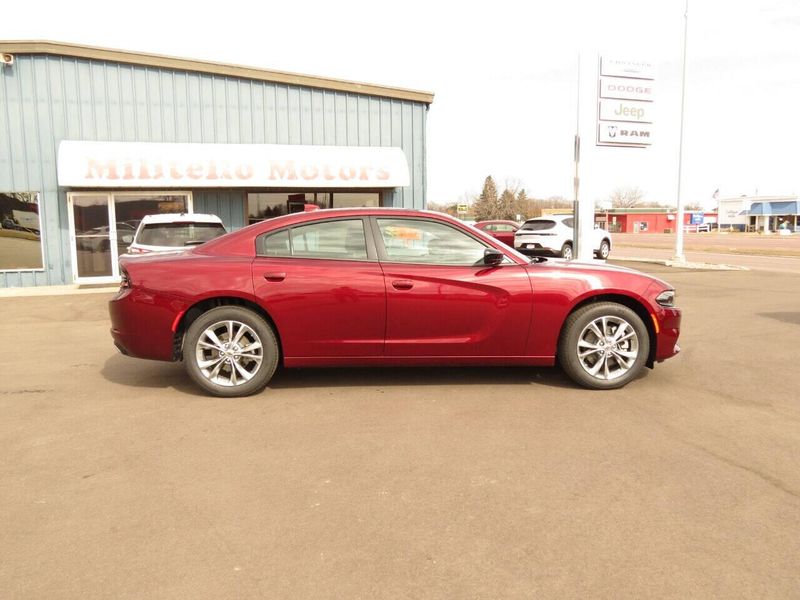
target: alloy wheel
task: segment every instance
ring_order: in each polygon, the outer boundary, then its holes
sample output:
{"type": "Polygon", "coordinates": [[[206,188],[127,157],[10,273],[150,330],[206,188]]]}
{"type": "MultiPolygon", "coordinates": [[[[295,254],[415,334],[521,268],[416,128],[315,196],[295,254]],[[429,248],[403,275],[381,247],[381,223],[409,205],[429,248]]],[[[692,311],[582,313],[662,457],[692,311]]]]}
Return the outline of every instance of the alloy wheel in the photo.
{"type": "Polygon", "coordinates": [[[577,344],[577,353],[580,365],[588,375],[600,380],[609,381],[620,378],[627,374],[634,365],[639,354],[639,338],[633,326],[623,318],[609,315],[599,317],[590,322],[580,333],[577,344]]]}
{"type": "Polygon", "coordinates": [[[202,375],[209,381],[220,386],[233,387],[247,383],[255,376],[263,362],[264,352],[261,339],[254,329],[244,323],[233,320],[218,321],[207,327],[199,336],[195,350],[196,363],[202,375]]]}

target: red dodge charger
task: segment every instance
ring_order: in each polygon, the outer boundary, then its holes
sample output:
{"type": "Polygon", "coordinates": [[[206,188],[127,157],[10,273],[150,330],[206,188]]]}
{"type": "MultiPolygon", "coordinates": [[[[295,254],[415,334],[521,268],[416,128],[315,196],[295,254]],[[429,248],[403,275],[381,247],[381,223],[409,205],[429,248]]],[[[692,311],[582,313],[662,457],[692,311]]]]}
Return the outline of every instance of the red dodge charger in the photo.
{"type": "Polygon", "coordinates": [[[492,237],[443,214],[402,209],[356,208],[293,214],[258,223],[178,254],[121,258],[122,288],[110,304],[113,339],[124,355],[166,361],[183,361],[190,378],[209,393],[220,396],[244,396],[263,390],[278,367],[369,365],[554,365],[556,360],[574,382],[593,389],[619,388],[638,376],[642,370],[677,354],[681,315],[674,305],[674,289],[663,281],[630,269],[526,257],[492,237]]]}

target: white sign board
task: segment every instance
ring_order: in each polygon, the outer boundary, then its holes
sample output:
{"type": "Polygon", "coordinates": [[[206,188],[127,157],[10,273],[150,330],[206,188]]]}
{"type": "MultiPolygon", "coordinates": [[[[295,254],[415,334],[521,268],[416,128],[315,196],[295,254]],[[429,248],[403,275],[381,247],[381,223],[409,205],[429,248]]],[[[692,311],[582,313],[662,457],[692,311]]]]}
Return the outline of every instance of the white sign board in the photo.
{"type": "Polygon", "coordinates": [[[655,67],[650,61],[635,61],[601,57],[600,75],[632,78],[655,79],[655,67]]]}
{"type": "Polygon", "coordinates": [[[601,99],[599,103],[600,116],[600,120],[617,121],[623,121],[643,123],[652,123],[653,119],[653,102],[647,102],[607,99],[601,99]]]}
{"type": "Polygon", "coordinates": [[[599,86],[599,98],[621,99],[643,101],[653,101],[654,97],[654,85],[652,81],[632,79],[628,79],[616,77],[600,77],[599,86]]]}
{"type": "Polygon", "coordinates": [[[375,147],[344,147],[253,144],[132,143],[121,142],[62,141],[59,145],[57,167],[59,185],[90,188],[197,188],[264,187],[287,188],[390,188],[409,186],[408,162],[401,148],[375,147]]]}
{"type": "Polygon", "coordinates": [[[600,121],[598,125],[598,144],[603,145],[613,145],[646,146],[651,145],[653,140],[652,129],[652,125],[644,123],[632,123],[608,121],[600,121]]]}
{"type": "Polygon", "coordinates": [[[598,94],[597,137],[596,144],[600,146],[645,147],[652,145],[653,135],[654,65],[646,61],[624,60],[601,57],[598,72],[598,94]]]}

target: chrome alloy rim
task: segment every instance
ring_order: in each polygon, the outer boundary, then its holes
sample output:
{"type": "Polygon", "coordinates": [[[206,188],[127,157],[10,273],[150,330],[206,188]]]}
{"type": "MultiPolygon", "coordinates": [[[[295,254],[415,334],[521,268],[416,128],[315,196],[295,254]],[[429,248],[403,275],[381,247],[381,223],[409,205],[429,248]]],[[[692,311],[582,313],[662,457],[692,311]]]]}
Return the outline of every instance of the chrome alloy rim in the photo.
{"type": "Polygon", "coordinates": [[[601,380],[613,380],[623,376],[633,367],[639,352],[639,345],[638,336],[631,324],[621,318],[613,316],[603,316],[592,321],[582,330],[577,343],[578,358],[583,369],[591,376],[601,380]]]}
{"type": "Polygon", "coordinates": [[[200,336],[195,349],[196,363],[204,377],[213,383],[222,386],[231,387],[244,384],[251,380],[259,370],[263,360],[263,348],[260,338],[252,328],[238,321],[227,320],[215,323],[206,328],[200,336]]]}

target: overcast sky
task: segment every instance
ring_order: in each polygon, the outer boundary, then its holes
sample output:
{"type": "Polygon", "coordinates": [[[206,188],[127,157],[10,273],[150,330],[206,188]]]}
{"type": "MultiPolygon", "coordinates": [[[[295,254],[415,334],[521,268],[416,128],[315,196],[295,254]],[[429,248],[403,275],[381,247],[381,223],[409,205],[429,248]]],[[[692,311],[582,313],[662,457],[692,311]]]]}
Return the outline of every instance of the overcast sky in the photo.
{"type": "MultiPolygon", "coordinates": [[[[131,3],[30,0],[4,3],[0,19],[0,39],[47,39],[234,63],[432,91],[436,94],[428,116],[428,201],[449,202],[479,191],[486,175],[492,174],[501,188],[506,180],[521,183],[531,197],[572,196],[572,140],[576,128],[577,58],[582,55],[581,133],[582,137],[581,198],[588,200],[604,199],[617,186],[640,186],[649,201],[676,201],[684,0],[561,0],[511,2],[357,1],[172,2],[143,0],[131,3]],[[656,65],[654,145],[647,149],[594,148],[597,55],[652,61],[656,65]]],[[[800,192],[800,0],[690,0],[683,196],[687,202],[707,202],[716,188],[722,197],[744,194],[795,194],[800,192]]]]}

